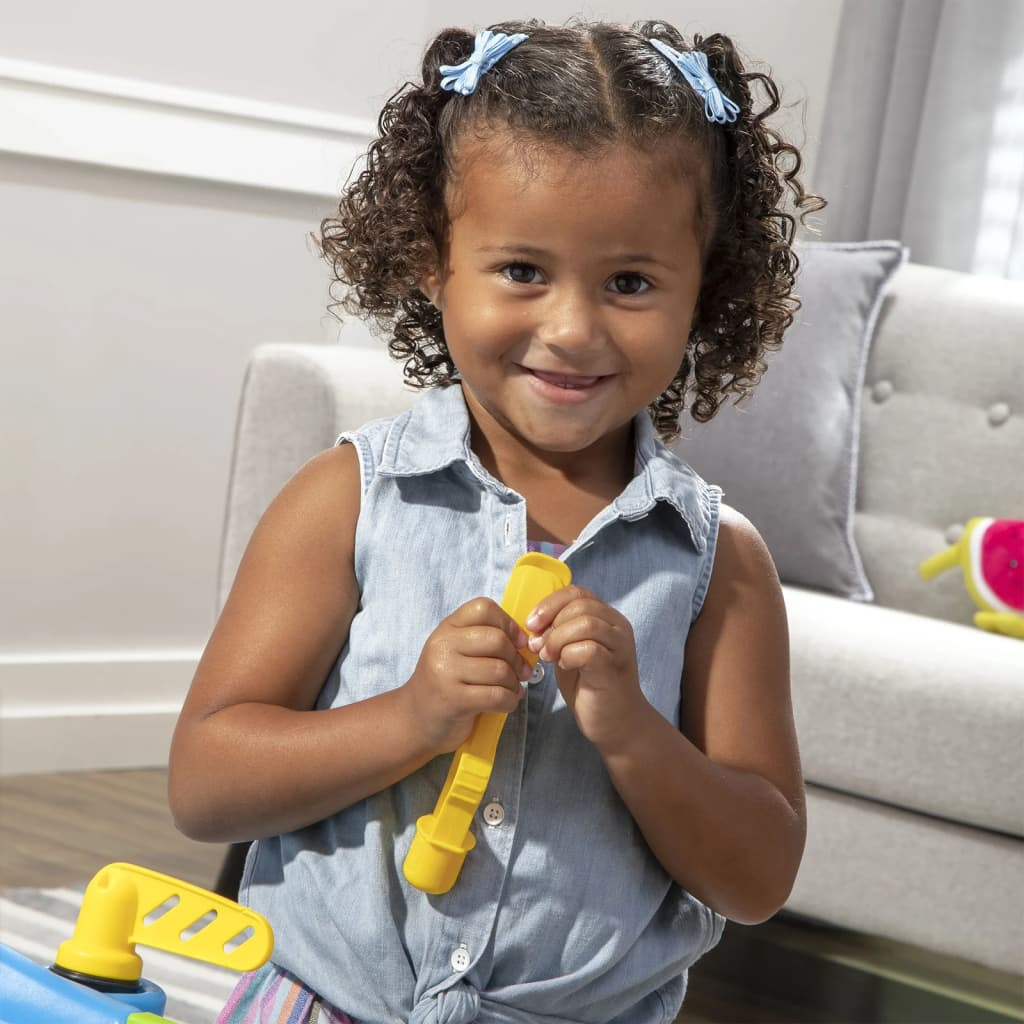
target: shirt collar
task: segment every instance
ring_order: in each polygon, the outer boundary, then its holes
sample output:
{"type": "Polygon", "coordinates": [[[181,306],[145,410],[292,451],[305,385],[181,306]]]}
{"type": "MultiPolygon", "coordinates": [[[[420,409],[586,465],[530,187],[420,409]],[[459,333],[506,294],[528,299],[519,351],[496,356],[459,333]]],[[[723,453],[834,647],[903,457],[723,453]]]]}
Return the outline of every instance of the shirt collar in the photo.
{"type": "MultiPolygon", "coordinates": [[[[457,384],[427,389],[409,410],[394,420],[388,432],[378,472],[393,476],[419,476],[437,472],[457,462],[465,463],[480,480],[503,487],[486,473],[470,447],[470,422],[461,387],[457,384]]],[[[634,425],[636,475],[611,505],[617,517],[629,520],[641,518],[651,512],[658,501],[668,502],[686,523],[695,546],[702,554],[706,547],[712,512],[712,491],[695,472],[662,443],[648,414],[644,411],[635,416],[634,425]]]]}
{"type": "Polygon", "coordinates": [[[460,385],[456,383],[445,387],[433,387],[424,391],[409,410],[394,420],[387,436],[378,472],[396,476],[415,476],[436,472],[458,461],[473,463],[477,461],[470,447],[470,422],[460,385]]]}

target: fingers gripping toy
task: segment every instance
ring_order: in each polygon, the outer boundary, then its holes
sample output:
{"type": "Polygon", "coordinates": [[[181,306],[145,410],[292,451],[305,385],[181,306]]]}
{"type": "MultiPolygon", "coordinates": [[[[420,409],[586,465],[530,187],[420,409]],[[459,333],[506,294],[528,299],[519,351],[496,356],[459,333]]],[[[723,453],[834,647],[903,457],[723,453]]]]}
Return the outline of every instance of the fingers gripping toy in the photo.
{"type": "Polygon", "coordinates": [[[979,610],[974,616],[975,624],[986,630],[1024,639],[1024,520],[1014,520],[980,517],[969,520],[962,536],[956,544],[922,563],[919,574],[927,580],[959,564],[962,568],[965,586],[979,610]]]}
{"type": "MultiPolygon", "coordinates": [[[[415,887],[429,894],[445,894],[455,884],[466,855],[475,845],[475,838],[469,829],[490,779],[499,738],[507,715],[499,712],[486,712],[479,715],[468,738],[455,752],[447,778],[433,812],[418,819],[414,838],[403,866],[405,877],[415,887]]],[[[501,603],[503,610],[526,631],[525,619],[541,599],[569,584],[572,575],[564,562],[540,553],[529,553],[516,561],[501,603]]],[[[525,648],[518,652],[533,667],[539,656],[525,648]]]]}
{"type": "Polygon", "coordinates": [[[60,945],[54,965],[48,969],[0,944],[0,1024],[174,1024],[162,1015],[167,1000],[162,988],[141,976],[142,961],[135,951],[136,943],[239,971],[252,971],[267,961],[274,945],[271,928],[262,916],[203,889],[148,869],[117,862],[98,871],[87,888],[72,938],[60,945]]]}

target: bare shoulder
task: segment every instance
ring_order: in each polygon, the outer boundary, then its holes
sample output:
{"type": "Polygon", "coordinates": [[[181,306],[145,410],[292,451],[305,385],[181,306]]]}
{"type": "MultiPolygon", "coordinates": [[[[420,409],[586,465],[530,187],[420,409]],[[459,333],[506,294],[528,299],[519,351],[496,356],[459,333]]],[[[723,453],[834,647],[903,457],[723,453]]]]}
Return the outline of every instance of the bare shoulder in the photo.
{"type": "Polygon", "coordinates": [[[699,668],[706,671],[723,662],[757,657],[761,661],[768,676],[788,682],[788,629],[782,591],[772,558],[760,534],[748,519],[730,506],[722,505],[717,542],[709,585],[703,605],[691,629],[686,648],[687,675],[693,677],[699,668]]]}
{"type": "Polygon", "coordinates": [[[350,444],[322,452],[306,463],[285,485],[263,515],[248,544],[229,595],[197,670],[185,711],[202,715],[227,704],[253,701],[299,708],[312,707],[328,669],[343,645],[359,599],[353,557],[361,491],[358,456],[350,444]]]}
{"type": "Polygon", "coordinates": [[[683,683],[681,729],[709,758],[734,767],[754,771],[772,781],[793,801],[799,800],[802,788],[790,696],[789,632],[782,589],[771,555],[758,531],[747,518],[730,506],[722,506],[716,552],[706,599],[687,637],[683,683]]]}
{"type": "Polygon", "coordinates": [[[355,525],[360,507],[360,470],[358,456],[353,445],[344,444],[321,452],[305,463],[284,486],[267,510],[254,533],[273,531],[284,537],[297,530],[300,540],[305,532],[321,529],[329,535],[337,536],[331,526],[337,526],[340,519],[355,525]]]}
{"type": "Polygon", "coordinates": [[[298,584],[297,577],[317,579],[325,575],[332,576],[351,564],[357,522],[360,509],[360,471],[358,457],[352,445],[343,445],[319,453],[302,466],[285,485],[260,519],[244,554],[228,604],[248,585],[252,574],[280,573],[282,585],[298,584]]]}
{"type": "Polygon", "coordinates": [[[743,514],[724,503],[720,508],[719,527],[715,563],[712,575],[712,585],[721,588],[731,584],[764,585],[768,590],[775,591],[779,589],[778,578],[772,558],[764,541],[757,529],[743,514]]]}

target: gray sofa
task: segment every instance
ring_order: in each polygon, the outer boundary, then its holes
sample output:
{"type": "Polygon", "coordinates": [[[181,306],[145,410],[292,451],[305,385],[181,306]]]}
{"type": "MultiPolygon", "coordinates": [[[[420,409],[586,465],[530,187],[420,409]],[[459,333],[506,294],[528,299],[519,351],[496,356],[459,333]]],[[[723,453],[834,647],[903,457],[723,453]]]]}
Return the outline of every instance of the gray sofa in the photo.
{"type": "MultiPolygon", "coordinates": [[[[1009,284],[905,263],[892,277],[864,373],[853,531],[875,600],[856,600],[793,584],[782,571],[791,628],[793,693],[808,793],[809,834],[805,858],[787,909],[799,915],[1016,973],[1024,966],[1024,641],[982,632],[971,624],[972,605],[957,570],[926,584],[916,575],[919,562],[947,546],[970,516],[1024,519],[1024,292],[1009,284]]],[[[268,345],[255,350],[245,377],[230,481],[220,591],[223,600],[255,521],[284,481],[305,459],[333,443],[339,431],[404,408],[416,397],[402,387],[400,370],[356,323],[345,327],[342,346],[268,345]]]]}

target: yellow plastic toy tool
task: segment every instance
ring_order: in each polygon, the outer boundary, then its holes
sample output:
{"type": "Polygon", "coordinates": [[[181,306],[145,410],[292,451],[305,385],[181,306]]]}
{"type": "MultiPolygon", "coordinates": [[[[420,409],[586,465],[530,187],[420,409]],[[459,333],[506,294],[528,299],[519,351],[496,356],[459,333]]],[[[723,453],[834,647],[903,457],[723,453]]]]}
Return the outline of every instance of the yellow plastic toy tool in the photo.
{"type": "Polygon", "coordinates": [[[268,960],[273,948],[273,932],[264,917],[227,899],[167,875],[127,863],[114,863],[98,871],[87,887],[73,935],[59,947],[55,962],[57,969],[128,984],[140,981],[143,963],[135,951],[135,943],[239,971],[255,970],[268,960]]]}
{"type": "MultiPolygon", "coordinates": [[[[429,894],[443,894],[451,889],[457,879],[466,855],[476,844],[469,827],[483,797],[491,775],[498,743],[507,715],[499,712],[486,712],[479,715],[468,738],[456,751],[445,783],[433,813],[418,818],[415,836],[403,866],[405,877],[415,887],[429,894]]],[[[501,603],[503,610],[526,631],[525,619],[541,599],[569,584],[572,575],[565,563],[541,553],[528,553],[515,563],[501,603]]],[[[525,647],[518,653],[533,666],[538,656],[525,647]]]]}

